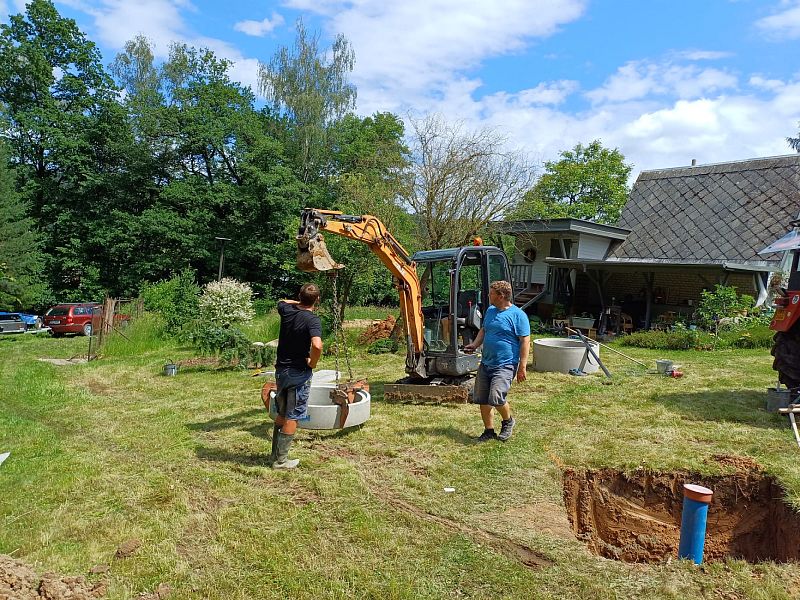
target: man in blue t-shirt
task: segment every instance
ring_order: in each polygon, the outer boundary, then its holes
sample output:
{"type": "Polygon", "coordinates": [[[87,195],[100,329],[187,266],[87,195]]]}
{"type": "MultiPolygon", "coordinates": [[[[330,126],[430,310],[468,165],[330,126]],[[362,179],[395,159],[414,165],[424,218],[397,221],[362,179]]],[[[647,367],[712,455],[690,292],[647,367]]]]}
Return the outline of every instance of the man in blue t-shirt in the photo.
{"type": "Polygon", "coordinates": [[[482,327],[473,342],[463,347],[465,352],[473,352],[483,344],[483,353],[476,379],[473,397],[473,401],[479,405],[485,431],[476,439],[481,442],[496,439],[506,442],[511,436],[515,423],[506,396],[515,376],[518,382],[525,381],[530,339],[530,325],[526,314],[511,302],[512,287],[508,281],[496,281],[491,283],[489,293],[489,301],[491,305],[484,316],[482,327]],[[500,413],[502,419],[500,435],[496,434],[494,430],[492,408],[500,413]]]}

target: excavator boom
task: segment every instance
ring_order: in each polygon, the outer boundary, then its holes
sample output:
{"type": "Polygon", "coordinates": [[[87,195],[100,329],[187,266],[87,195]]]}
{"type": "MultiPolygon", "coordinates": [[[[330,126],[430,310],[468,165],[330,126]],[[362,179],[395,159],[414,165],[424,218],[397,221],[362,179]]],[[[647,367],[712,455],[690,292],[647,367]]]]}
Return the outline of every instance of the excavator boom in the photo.
{"type": "Polygon", "coordinates": [[[370,215],[348,215],[335,211],[306,208],[301,215],[301,223],[297,237],[297,265],[299,269],[308,272],[327,271],[344,267],[331,257],[325,245],[322,232],[328,232],[367,244],[370,249],[389,270],[393,274],[400,301],[401,315],[405,325],[407,349],[406,372],[413,378],[427,378],[424,356],[423,317],[421,288],[415,265],[408,253],[378,218],[370,215]]]}

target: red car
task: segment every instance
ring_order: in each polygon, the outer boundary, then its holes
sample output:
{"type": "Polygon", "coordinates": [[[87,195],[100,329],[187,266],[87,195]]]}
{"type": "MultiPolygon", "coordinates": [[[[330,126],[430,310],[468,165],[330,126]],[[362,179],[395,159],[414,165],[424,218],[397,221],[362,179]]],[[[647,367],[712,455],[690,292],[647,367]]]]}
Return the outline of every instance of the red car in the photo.
{"type": "Polygon", "coordinates": [[[44,314],[44,326],[50,327],[54,336],[60,336],[68,333],[81,334],[87,336],[92,335],[93,326],[92,319],[100,316],[101,305],[97,303],[65,303],[53,306],[44,314]]]}

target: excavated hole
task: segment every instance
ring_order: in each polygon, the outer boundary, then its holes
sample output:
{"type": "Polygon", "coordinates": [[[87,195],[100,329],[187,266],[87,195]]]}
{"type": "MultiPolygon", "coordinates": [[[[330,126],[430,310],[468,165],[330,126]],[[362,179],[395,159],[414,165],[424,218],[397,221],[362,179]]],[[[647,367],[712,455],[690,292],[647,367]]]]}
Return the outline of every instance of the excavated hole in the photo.
{"type": "Polygon", "coordinates": [[[713,489],[714,495],[708,514],[704,561],[719,561],[727,557],[742,559],[751,562],[767,561],[786,562],[800,560],[800,517],[784,500],[785,492],[774,479],[757,471],[742,471],[730,476],[708,477],[690,473],[634,473],[628,476],[611,468],[594,471],[566,470],[563,477],[565,505],[572,529],[577,538],[587,543],[592,553],[608,558],[631,562],[658,562],[677,557],[684,483],[697,483],[713,489]]]}

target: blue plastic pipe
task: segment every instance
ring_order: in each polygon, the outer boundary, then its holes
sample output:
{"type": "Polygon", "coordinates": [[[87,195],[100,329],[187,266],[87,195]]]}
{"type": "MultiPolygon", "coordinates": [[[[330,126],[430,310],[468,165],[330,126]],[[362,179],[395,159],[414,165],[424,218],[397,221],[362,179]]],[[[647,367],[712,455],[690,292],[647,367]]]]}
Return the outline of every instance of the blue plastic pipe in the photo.
{"type": "Polygon", "coordinates": [[[703,561],[703,557],[707,520],[708,507],[711,502],[713,493],[710,489],[694,484],[684,484],[684,496],[678,557],[689,559],[700,565],[703,561]]]}

